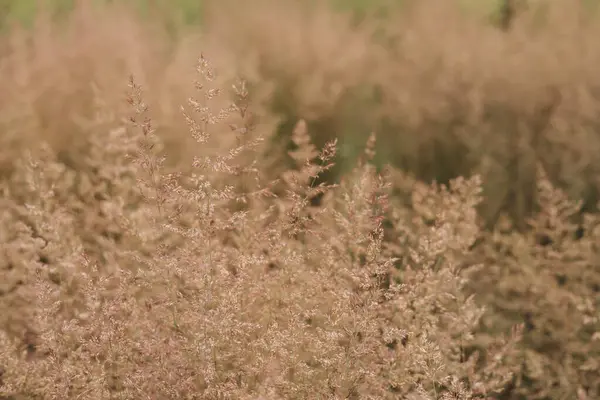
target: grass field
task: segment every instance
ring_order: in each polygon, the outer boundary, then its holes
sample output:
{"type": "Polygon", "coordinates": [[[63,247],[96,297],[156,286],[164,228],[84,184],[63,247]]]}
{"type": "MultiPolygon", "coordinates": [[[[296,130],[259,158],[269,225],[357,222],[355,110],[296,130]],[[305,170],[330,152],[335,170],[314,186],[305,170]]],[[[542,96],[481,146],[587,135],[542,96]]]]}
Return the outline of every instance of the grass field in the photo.
{"type": "Polygon", "coordinates": [[[0,399],[231,399],[590,400],[600,398],[600,162],[600,46],[600,21],[569,0],[515,2],[511,23],[503,25],[499,3],[443,0],[364,1],[255,0],[107,2],[46,2],[51,14],[33,8],[37,1],[0,2],[4,30],[0,35],[0,399]]]}

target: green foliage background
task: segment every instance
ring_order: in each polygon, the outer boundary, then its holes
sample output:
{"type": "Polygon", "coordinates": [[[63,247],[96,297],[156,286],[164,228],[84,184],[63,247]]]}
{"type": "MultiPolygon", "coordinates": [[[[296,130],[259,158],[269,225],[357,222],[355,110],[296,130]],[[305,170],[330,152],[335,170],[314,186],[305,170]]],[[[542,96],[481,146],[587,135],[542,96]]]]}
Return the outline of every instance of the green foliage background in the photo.
{"type": "MultiPolygon", "coordinates": [[[[99,5],[118,2],[122,3],[133,4],[144,14],[149,13],[153,10],[159,10],[164,19],[164,23],[170,25],[186,25],[202,23],[203,15],[203,8],[205,1],[201,0],[88,0],[99,5]]],[[[49,0],[45,1],[31,0],[0,0],[0,23],[4,26],[8,23],[20,22],[27,24],[31,23],[35,17],[36,11],[41,7],[49,7],[58,17],[73,9],[77,0],[49,0]]],[[[374,10],[391,6],[401,6],[404,0],[327,0],[335,10],[354,12],[358,14],[367,13],[374,10]]],[[[466,9],[488,16],[493,16],[501,8],[502,0],[461,0],[466,9]]]]}

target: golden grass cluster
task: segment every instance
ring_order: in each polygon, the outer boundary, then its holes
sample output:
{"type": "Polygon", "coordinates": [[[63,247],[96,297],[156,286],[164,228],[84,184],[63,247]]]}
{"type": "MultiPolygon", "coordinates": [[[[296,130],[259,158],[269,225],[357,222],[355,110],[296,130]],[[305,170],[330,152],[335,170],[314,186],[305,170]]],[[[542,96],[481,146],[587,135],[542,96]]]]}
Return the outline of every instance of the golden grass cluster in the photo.
{"type": "Polygon", "coordinates": [[[0,399],[469,399],[522,400],[594,399],[600,397],[600,215],[593,213],[600,174],[594,161],[598,148],[598,21],[564,1],[548,6],[536,2],[520,11],[510,29],[505,31],[445,0],[407,2],[400,12],[360,19],[296,1],[256,1],[249,5],[223,0],[207,4],[207,26],[171,37],[119,6],[96,8],[83,1],[69,20],[57,26],[42,15],[31,31],[15,29],[0,42],[0,344],[0,399]]]}

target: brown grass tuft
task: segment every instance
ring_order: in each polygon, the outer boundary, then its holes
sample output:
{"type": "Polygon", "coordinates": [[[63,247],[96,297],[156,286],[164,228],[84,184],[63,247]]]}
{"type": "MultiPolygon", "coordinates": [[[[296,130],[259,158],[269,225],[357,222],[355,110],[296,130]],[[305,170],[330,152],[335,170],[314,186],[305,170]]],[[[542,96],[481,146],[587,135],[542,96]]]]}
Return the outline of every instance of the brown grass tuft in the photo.
{"type": "Polygon", "coordinates": [[[61,29],[41,17],[32,32],[14,31],[2,45],[0,117],[2,173],[0,177],[0,396],[46,399],[286,399],[290,398],[381,399],[592,399],[600,396],[600,337],[597,215],[570,199],[573,192],[593,200],[597,174],[591,157],[595,154],[595,20],[582,21],[577,9],[552,6],[542,24],[531,6],[504,32],[449,2],[412,2],[401,13],[359,24],[348,16],[294,2],[258,2],[249,8],[228,2],[212,5],[208,27],[174,43],[121,7],[97,9],[83,3],[61,29]],[[131,73],[128,94],[122,94],[131,73]]]}

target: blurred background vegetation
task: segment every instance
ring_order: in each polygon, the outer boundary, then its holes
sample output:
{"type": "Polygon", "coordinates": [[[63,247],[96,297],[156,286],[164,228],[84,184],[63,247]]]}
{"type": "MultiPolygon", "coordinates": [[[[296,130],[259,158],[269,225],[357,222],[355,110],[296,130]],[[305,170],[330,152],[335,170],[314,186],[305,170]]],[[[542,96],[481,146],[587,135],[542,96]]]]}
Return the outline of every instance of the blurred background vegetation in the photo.
{"type": "MultiPolygon", "coordinates": [[[[305,118],[318,144],[339,135],[341,149],[338,166],[327,179],[333,179],[353,164],[371,130],[378,133],[380,149],[377,163],[390,162],[424,180],[446,182],[455,176],[481,173],[485,178],[487,200],[480,210],[489,227],[505,212],[521,227],[533,208],[535,165],[542,163],[553,181],[572,196],[583,200],[585,210],[595,210],[599,198],[600,170],[596,157],[600,142],[594,131],[598,122],[589,107],[595,107],[598,86],[591,67],[595,53],[596,18],[590,18],[598,0],[570,2],[565,16],[546,0],[484,0],[428,1],[432,15],[423,19],[402,21],[407,28],[399,28],[391,19],[402,20],[402,15],[418,15],[419,2],[412,0],[292,0],[282,3],[259,0],[256,9],[266,10],[282,20],[266,22],[280,42],[264,37],[266,29],[243,22],[255,19],[259,25],[266,17],[228,0],[91,0],[79,2],[98,11],[115,6],[132,10],[159,44],[148,46],[139,44],[138,52],[152,48],[154,61],[146,69],[166,70],[183,44],[196,34],[223,41],[219,45],[231,53],[229,59],[239,72],[256,75],[274,88],[268,107],[280,120],[279,131],[284,138],[299,118],[305,118]],[[347,50],[334,49],[339,60],[329,60],[315,37],[317,31],[347,50]],[[316,9],[332,12],[331,21],[314,17],[316,9]],[[515,30],[508,27],[513,20],[524,20],[515,30]],[[290,46],[293,55],[280,51],[283,44],[290,46]],[[302,8],[307,14],[289,16],[302,8]],[[342,57],[355,64],[340,65],[342,57]],[[294,61],[309,57],[312,64],[294,61]],[[294,36],[304,36],[302,46],[294,36]],[[283,26],[292,17],[289,27],[283,26]]],[[[59,31],[76,9],[77,0],[0,0],[0,22],[6,41],[17,26],[33,32],[40,14],[50,15],[59,31]]],[[[128,58],[117,49],[101,56],[105,61],[128,58]]],[[[91,61],[81,50],[73,50],[86,60],[91,61]]],[[[85,81],[86,71],[81,69],[78,76],[85,81]]]]}
{"type": "MultiPolygon", "coordinates": [[[[524,320],[528,325],[522,376],[524,390],[505,399],[570,399],[581,385],[590,393],[600,393],[600,365],[580,360],[600,354],[600,347],[580,325],[573,310],[561,310],[562,294],[600,296],[597,244],[592,243],[600,232],[589,223],[587,242],[581,242],[581,211],[572,214],[574,226],[562,231],[552,226],[532,227],[530,218],[538,210],[537,171],[541,164],[551,182],[584,205],[582,210],[596,213],[600,192],[600,21],[596,17],[597,0],[298,0],[203,0],[92,0],[76,2],[72,0],[0,0],[0,180],[10,176],[17,158],[40,139],[50,143],[65,167],[96,173],[102,160],[90,152],[89,141],[129,112],[123,97],[130,72],[143,86],[159,136],[164,140],[170,163],[184,166],[193,156],[215,149],[196,146],[179,109],[194,92],[195,62],[202,50],[218,68],[224,81],[241,74],[250,84],[254,111],[266,130],[274,125],[271,154],[283,165],[292,128],[302,118],[318,146],[338,136],[340,153],[337,165],[325,179],[335,180],[353,165],[371,132],[377,132],[377,164],[391,163],[417,180],[447,182],[454,177],[482,174],[485,198],[479,211],[490,232],[474,263],[486,264],[472,288],[492,311],[482,331],[493,334],[506,331],[506,327],[524,320]],[[574,264],[571,252],[556,261],[561,239],[587,261],[574,264]]],[[[397,184],[398,200],[411,190],[397,184]]]]}

